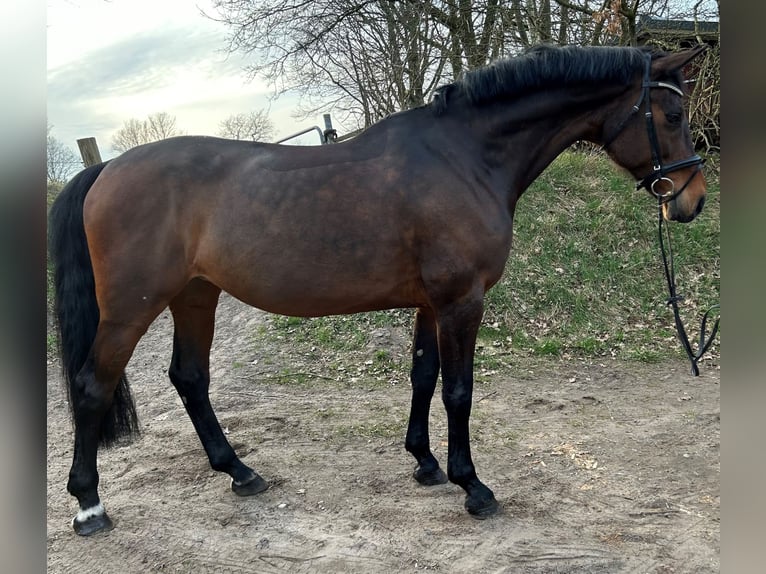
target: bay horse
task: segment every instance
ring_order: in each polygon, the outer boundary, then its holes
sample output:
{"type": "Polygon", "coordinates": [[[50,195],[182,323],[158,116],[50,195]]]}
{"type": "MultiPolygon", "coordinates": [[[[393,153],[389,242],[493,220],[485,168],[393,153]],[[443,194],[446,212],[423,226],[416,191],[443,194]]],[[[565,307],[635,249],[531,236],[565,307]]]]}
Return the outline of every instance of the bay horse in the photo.
{"type": "Polygon", "coordinates": [[[298,147],[185,135],[137,147],[108,162],[84,169],[69,182],[49,211],[49,246],[55,274],[55,307],[64,376],[74,424],[74,455],[67,488],[80,504],[72,525],[79,535],[88,535],[114,526],[98,495],[97,451],[140,431],[124,370],[137,343],[154,319],[169,306],[174,322],[173,350],[169,373],[213,468],[231,476],[231,487],[237,495],[253,495],[268,488],[265,480],[239,459],[225,437],[209,401],[209,357],[217,303],[222,290],[250,305],[272,313],[304,317],[354,313],[394,308],[415,308],[411,378],[412,400],[404,447],[417,459],[413,478],[425,486],[451,481],[466,490],[465,507],[473,517],[486,518],[500,509],[493,493],[477,476],[469,443],[474,351],[486,292],[500,279],[510,250],[515,207],[524,190],[565,149],[579,139],[601,144],[611,158],[661,201],[664,219],[689,222],[702,210],[706,189],[700,158],[694,153],[684,106],[683,66],[702,51],[701,47],[674,53],[627,47],[542,47],[473,71],[439,90],[428,105],[391,115],[347,142],[326,146],[298,147]],[[447,475],[429,448],[428,416],[439,373],[448,424],[447,475]]]}

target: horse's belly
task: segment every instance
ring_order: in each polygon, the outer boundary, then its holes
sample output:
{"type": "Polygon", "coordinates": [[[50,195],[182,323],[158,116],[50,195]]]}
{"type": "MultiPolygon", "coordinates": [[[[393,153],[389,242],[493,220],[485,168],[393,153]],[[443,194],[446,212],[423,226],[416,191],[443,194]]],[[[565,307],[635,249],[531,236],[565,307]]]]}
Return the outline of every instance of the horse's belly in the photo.
{"type": "Polygon", "coordinates": [[[384,250],[376,255],[373,250],[368,258],[358,258],[346,254],[337,256],[315,253],[304,253],[300,250],[286,248],[280,251],[269,252],[268,248],[250,255],[243,253],[232,259],[226,258],[211,261],[201,269],[201,275],[235,297],[250,305],[270,312],[295,316],[317,316],[352,313],[390,308],[415,307],[427,303],[419,271],[413,259],[402,252],[394,253],[384,250]]]}
{"type": "Polygon", "coordinates": [[[370,275],[353,277],[335,274],[290,277],[286,272],[277,277],[264,277],[229,285],[222,285],[223,289],[244,302],[250,305],[266,311],[285,315],[306,317],[345,314],[385,309],[419,306],[427,302],[418,281],[401,281],[394,277],[382,278],[370,275]]]}

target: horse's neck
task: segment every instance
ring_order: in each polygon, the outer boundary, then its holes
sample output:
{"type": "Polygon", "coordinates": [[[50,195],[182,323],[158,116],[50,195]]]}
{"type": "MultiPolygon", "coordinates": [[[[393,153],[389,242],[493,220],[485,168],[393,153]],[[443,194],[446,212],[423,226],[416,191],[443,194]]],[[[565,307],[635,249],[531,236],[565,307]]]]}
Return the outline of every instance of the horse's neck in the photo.
{"type": "Polygon", "coordinates": [[[495,104],[479,111],[485,117],[480,123],[483,132],[478,136],[484,139],[487,163],[506,172],[513,192],[520,195],[561,152],[579,139],[598,143],[606,117],[619,107],[619,102],[615,102],[615,96],[625,92],[625,86],[620,86],[597,93],[593,91],[550,92],[533,94],[511,103],[495,104]]]}

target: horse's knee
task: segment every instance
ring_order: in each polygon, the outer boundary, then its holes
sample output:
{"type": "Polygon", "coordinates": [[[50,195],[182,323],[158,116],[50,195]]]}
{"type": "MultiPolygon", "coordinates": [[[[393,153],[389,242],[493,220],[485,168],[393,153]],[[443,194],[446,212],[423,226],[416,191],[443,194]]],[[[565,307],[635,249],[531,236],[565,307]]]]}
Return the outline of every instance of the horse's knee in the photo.
{"type": "Polygon", "coordinates": [[[472,389],[466,385],[455,385],[447,387],[445,384],[442,391],[442,401],[449,415],[462,417],[467,417],[470,415],[472,400],[472,389]]]}

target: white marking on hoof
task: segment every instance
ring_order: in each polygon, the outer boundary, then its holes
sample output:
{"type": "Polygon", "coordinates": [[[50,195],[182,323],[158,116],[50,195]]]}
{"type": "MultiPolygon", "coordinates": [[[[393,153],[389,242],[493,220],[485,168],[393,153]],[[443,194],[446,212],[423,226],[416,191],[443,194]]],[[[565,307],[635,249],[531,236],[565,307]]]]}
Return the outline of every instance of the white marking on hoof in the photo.
{"type": "Polygon", "coordinates": [[[105,510],[103,504],[99,502],[98,504],[89,508],[85,509],[81,509],[75,517],[72,522],[82,523],[94,517],[105,514],[105,510]]]}

